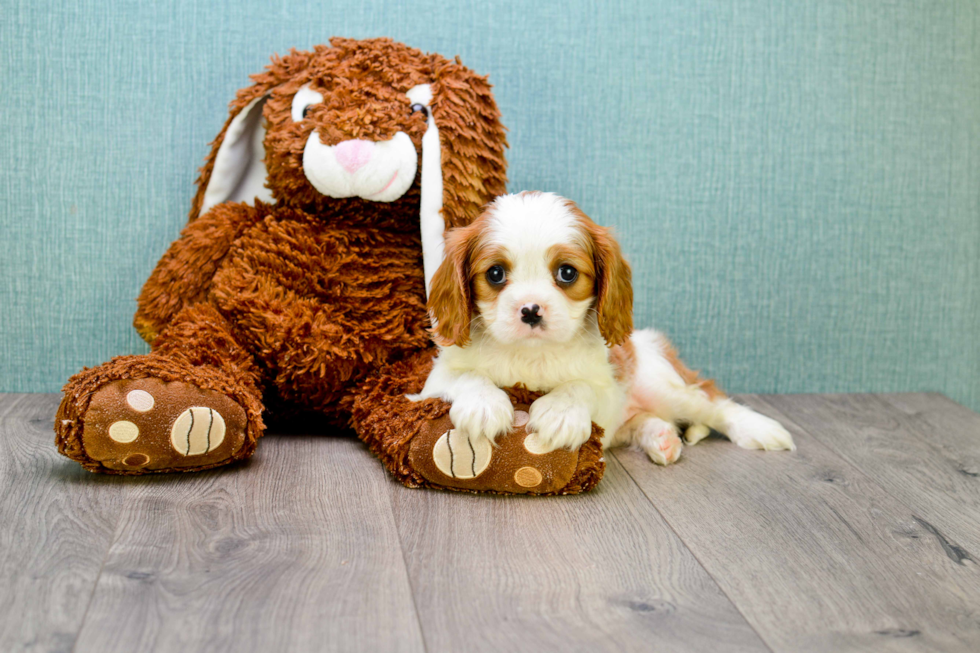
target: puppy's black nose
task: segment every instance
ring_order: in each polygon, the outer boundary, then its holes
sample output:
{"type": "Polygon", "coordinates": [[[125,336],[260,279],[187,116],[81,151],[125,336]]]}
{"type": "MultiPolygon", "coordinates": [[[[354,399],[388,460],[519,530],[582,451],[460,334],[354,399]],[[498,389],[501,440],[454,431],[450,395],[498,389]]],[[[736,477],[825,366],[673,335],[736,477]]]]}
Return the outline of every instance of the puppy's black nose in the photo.
{"type": "Polygon", "coordinates": [[[532,326],[532,327],[537,325],[541,322],[542,317],[539,313],[540,307],[536,304],[529,305],[525,305],[521,309],[522,318],[521,316],[521,321],[532,326]]]}

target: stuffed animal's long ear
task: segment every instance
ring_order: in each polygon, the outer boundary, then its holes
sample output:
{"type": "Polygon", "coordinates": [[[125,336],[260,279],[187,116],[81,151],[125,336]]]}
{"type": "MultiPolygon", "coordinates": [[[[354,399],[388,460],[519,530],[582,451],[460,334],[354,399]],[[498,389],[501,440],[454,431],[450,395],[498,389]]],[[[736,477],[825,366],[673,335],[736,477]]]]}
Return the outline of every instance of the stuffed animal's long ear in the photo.
{"type": "Polygon", "coordinates": [[[454,62],[434,54],[428,56],[435,80],[424,91],[426,101],[418,101],[431,109],[430,129],[426,136],[434,135],[439,147],[436,155],[430,154],[432,140],[423,142],[421,217],[423,249],[427,288],[431,294],[433,274],[443,259],[443,230],[468,225],[476,219],[485,205],[497,196],[506,193],[505,130],[487,78],[476,74],[462,65],[458,58],[454,62]]]}
{"type": "Polygon", "coordinates": [[[264,143],[266,131],[262,114],[267,94],[253,100],[229,121],[219,144],[214,152],[214,160],[207,183],[202,186],[203,192],[199,214],[205,213],[215,205],[229,201],[242,201],[251,203],[256,199],[269,203],[274,201],[270,190],[266,187],[267,171],[264,160],[265,156],[264,143]]]}
{"type": "Polygon", "coordinates": [[[578,216],[581,227],[587,235],[592,253],[596,279],[596,309],[599,331],[609,346],[620,345],[628,339],[633,330],[633,293],[631,279],[631,268],[623,256],[619,244],[612,236],[609,230],[596,224],[572,202],[568,201],[568,208],[578,216]]]}
{"type": "MultiPolygon", "coordinates": [[[[217,204],[230,201],[243,201],[251,203],[257,199],[267,203],[274,201],[271,191],[266,187],[267,175],[264,142],[266,132],[263,109],[270,94],[274,88],[294,78],[305,70],[313,53],[292,50],[286,57],[275,56],[269,66],[261,73],[251,76],[254,84],[239,91],[230,105],[230,114],[221,131],[212,143],[212,148],[196,182],[198,187],[188,218],[191,222],[217,204]]],[[[317,46],[314,51],[318,52],[326,46],[317,46]]]]}
{"type": "Polygon", "coordinates": [[[470,325],[474,308],[470,283],[470,251],[476,234],[469,229],[459,228],[446,233],[445,256],[432,278],[428,302],[428,307],[436,342],[442,346],[456,345],[462,347],[469,343],[470,325]]]}

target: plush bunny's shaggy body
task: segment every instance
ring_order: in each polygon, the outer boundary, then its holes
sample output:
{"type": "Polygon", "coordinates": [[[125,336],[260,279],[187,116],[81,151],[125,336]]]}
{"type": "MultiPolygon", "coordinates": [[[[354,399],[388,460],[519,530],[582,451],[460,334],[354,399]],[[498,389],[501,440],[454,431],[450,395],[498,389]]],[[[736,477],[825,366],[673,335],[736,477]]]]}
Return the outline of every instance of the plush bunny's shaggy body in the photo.
{"type": "Polygon", "coordinates": [[[593,486],[603,467],[595,455],[581,474],[572,460],[557,466],[556,475],[529,472],[518,442],[513,456],[497,455],[489,470],[507,483],[475,486],[433,467],[428,479],[415,472],[409,460],[410,439],[440,410],[435,404],[411,405],[402,396],[432,357],[426,310],[426,284],[442,258],[444,229],[469,224],[489,200],[505,191],[504,131],[487,79],[450,60],[384,39],[361,41],[333,38],[331,45],[278,57],[239,94],[204,166],[186,228],[164,255],[141,292],[134,324],[153,349],[148,355],[124,356],[78,374],[67,382],[55,425],[59,450],[92,471],[126,474],[207,469],[252,455],[270,402],[323,414],[336,424],[353,426],[398,478],[409,484],[506,491],[515,473],[523,480],[540,478],[540,485],[521,485],[522,491],[556,492],[577,473],[573,492],[593,486]]]}

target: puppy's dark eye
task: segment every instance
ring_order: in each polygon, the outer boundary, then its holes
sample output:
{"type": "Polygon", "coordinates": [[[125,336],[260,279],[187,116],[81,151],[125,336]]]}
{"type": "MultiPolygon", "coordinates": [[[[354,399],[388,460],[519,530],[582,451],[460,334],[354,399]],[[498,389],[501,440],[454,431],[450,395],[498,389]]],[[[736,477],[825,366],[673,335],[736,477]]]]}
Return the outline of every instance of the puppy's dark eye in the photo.
{"type": "Polygon", "coordinates": [[[428,110],[426,106],[422,104],[417,103],[411,105],[411,113],[421,112],[426,119],[428,119],[429,114],[428,110]]]}
{"type": "Polygon", "coordinates": [[[570,265],[565,264],[559,267],[556,276],[559,283],[566,284],[574,283],[578,276],[578,271],[570,265]]]}
{"type": "Polygon", "coordinates": [[[302,117],[303,119],[307,119],[309,113],[312,107],[312,105],[308,105],[302,109],[302,117]]]}
{"type": "Polygon", "coordinates": [[[502,285],[506,279],[506,273],[503,267],[499,265],[495,265],[488,269],[486,273],[487,281],[492,285],[502,285]]]}

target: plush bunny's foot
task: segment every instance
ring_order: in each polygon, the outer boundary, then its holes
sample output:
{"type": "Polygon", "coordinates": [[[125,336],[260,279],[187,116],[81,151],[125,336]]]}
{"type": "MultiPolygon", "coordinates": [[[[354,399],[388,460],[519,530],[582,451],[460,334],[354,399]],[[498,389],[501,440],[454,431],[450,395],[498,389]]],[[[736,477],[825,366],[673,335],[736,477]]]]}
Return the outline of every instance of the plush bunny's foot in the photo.
{"type": "Polygon", "coordinates": [[[56,442],[60,452],[91,471],[118,474],[138,474],[177,471],[199,471],[249,457],[254,451],[257,438],[262,434],[261,404],[254,387],[244,375],[203,365],[194,365],[154,354],[116,358],[95,368],[84,370],[68,380],[55,422],[56,442]]]}
{"type": "Polygon", "coordinates": [[[155,378],[113,381],[95,392],[83,418],[82,443],[88,456],[110,470],[129,472],[145,472],[167,470],[190,470],[214,466],[234,458],[241,451],[245,438],[246,417],[243,408],[224,395],[181,382],[167,383],[155,378]]]}
{"type": "Polygon", "coordinates": [[[485,437],[474,442],[455,429],[448,415],[430,421],[423,425],[421,433],[413,439],[408,458],[415,470],[430,483],[437,486],[463,490],[521,494],[545,494],[560,493],[571,481],[579,466],[579,450],[545,450],[526,429],[529,418],[529,405],[517,404],[514,411],[514,420],[510,432],[497,437],[493,444],[485,437]]]}

